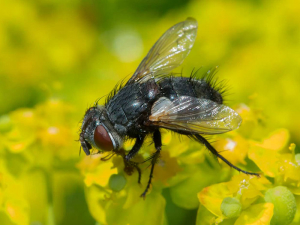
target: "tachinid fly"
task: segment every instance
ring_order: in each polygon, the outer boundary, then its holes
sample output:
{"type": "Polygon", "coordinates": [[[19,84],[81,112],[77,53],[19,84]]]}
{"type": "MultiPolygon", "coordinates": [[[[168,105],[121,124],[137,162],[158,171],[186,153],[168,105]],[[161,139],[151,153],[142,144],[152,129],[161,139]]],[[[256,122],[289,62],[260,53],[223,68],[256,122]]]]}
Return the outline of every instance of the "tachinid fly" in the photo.
{"type": "Polygon", "coordinates": [[[228,106],[223,105],[222,90],[215,87],[211,79],[215,71],[210,71],[207,76],[202,78],[174,76],[169,73],[180,65],[189,53],[195,41],[197,30],[197,21],[192,18],[188,19],[173,26],[162,35],[150,50],[128,82],[110,95],[103,106],[96,105],[88,109],[85,114],[81,129],[80,137],[81,147],[88,156],[93,147],[101,151],[111,151],[116,154],[123,156],[125,166],[124,171],[130,174],[137,169],[140,183],[141,172],[137,163],[131,161],[141,148],[147,134],[152,136],[156,151],[149,159],[151,163],[151,170],[147,187],[141,196],[144,198],[150,186],[154,168],[162,147],[160,128],[164,128],[189,137],[203,144],[216,156],[235,169],[246,174],[258,175],[258,174],[245,171],[233,165],[221,155],[217,151],[202,135],[221,134],[238,128],[242,120],[240,116],[228,106]],[[127,154],[122,147],[124,139],[135,139],[135,144],[127,154]]]}

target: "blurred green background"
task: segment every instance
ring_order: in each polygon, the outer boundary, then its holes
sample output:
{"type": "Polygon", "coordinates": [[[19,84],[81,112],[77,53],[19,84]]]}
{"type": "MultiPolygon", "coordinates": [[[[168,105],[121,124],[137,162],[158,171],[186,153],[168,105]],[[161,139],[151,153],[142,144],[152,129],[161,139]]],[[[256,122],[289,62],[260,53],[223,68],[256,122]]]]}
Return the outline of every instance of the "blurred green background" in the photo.
{"type": "MultiPolygon", "coordinates": [[[[270,131],[276,128],[285,127],[290,131],[291,139],[296,145],[300,145],[299,119],[300,103],[300,7],[298,0],[276,1],[244,0],[212,1],[155,0],[151,1],[126,0],[99,1],[89,0],[2,0],[0,10],[0,110],[2,129],[6,129],[5,124],[10,119],[6,116],[16,114],[25,108],[34,108],[39,114],[32,123],[61,120],[58,124],[63,123],[68,135],[58,135],[62,140],[58,141],[59,149],[63,149],[58,161],[46,166],[48,175],[44,177],[39,171],[39,167],[30,169],[34,175],[27,180],[33,190],[38,189],[37,185],[47,184],[43,179],[59,180],[58,184],[50,190],[43,204],[37,194],[36,200],[31,200],[31,220],[22,224],[96,224],[95,220],[90,214],[84,195],[82,178],[74,165],[85,156],[78,157],[79,144],[73,141],[78,137],[76,131],[87,107],[97,99],[109,93],[118,81],[133,73],[147,52],[164,31],[176,23],[184,20],[188,17],[194,17],[199,23],[197,39],[191,52],[183,64],[183,74],[188,76],[194,68],[202,68],[199,73],[204,73],[212,67],[219,66],[218,78],[228,80],[230,95],[225,98],[230,106],[240,103],[250,104],[263,113],[266,130],[270,131]],[[58,99],[68,106],[59,108],[38,105],[48,104],[49,100],[58,99]],[[74,177],[64,185],[65,176],[70,172],[74,177]],[[45,203],[54,197],[54,205],[50,207],[45,203]],[[44,213],[32,213],[45,207],[44,213]],[[49,219],[54,212],[57,219],[49,219]],[[64,171],[54,173],[53,164],[57,171],[64,171]]],[[[196,219],[196,209],[190,210],[181,208],[172,203],[169,192],[164,190],[163,194],[167,200],[166,212],[170,224],[183,224],[182,220],[192,225],[196,219]]],[[[1,156],[11,174],[17,176],[25,168],[20,165],[26,164],[28,160],[16,154],[17,150],[9,152],[6,145],[1,143],[1,156]]],[[[40,149],[36,149],[36,155],[31,159],[51,157],[40,149]]],[[[4,213],[0,213],[1,224],[14,224],[4,213]]],[[[6,138],[4,134],[0,134],[2,141],[6,138]]],[[[52,142],[45,137],[45,143],[52,142]]],[[[17,192],[17,187],[12,192],[17,192]]]]}

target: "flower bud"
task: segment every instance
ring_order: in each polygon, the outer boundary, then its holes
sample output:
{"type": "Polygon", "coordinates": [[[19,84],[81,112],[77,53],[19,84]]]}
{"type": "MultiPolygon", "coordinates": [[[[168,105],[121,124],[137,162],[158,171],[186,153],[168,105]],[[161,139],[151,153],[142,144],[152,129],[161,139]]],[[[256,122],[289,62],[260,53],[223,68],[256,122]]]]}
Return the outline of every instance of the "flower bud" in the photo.
{"type": "Polygon", "coordinates": [[[271,221],[271,225],[286,225],[290,224],[293,220],[296,212],[296,201],[294,196],[291,192],[290,190],[283,186],[277,186],[277,187],[267,190],[265,194],[265,201],[268,202],[273,203],[274,207],[273,217],[272,217],[271,221]]]}
{"type": "Polygon", "coordinates": [[[109,186],[111,190],[118,192],[122,190],[125,186],[127,182],[127,181],[123,174],[115,174],[111,175],[111,176],[109,180],[109,186]]]}
{"type": "Polygon", "coordinates": [[[226,218],[231,218],[239,216],[240,212],[241,214],[242,206],[240,202],[237,198],[229,197],[227,197],[223,199],[221,206],[221,210],[224,216],[228,217],[226,218]]]}

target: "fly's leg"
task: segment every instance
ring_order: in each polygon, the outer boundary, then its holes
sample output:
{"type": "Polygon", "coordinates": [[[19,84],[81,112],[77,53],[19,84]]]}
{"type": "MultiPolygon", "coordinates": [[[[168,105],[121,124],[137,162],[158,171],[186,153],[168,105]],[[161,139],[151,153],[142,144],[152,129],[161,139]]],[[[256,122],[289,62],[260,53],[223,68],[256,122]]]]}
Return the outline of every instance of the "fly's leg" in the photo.
{"type": "Polygon", "coordinates": [[[138,163],[129,161],[126,160],[124,156],[123,158],[125,167],[124,166],[124,171],[129,175],[133,175],[131,174],[135,171],[133,170],[136,169],[138,173],[138,182],[140,185],[141,181],[141,170],[138,165],[138,163]]]}
{"type": "Polygon", "coordinates": [[[131,175],[133,173],[133,169],[136,169],[138,173],[138,183],[140,183],[141,179],[141,169],[139,168],[137,163],[129,161],[137,154],[138,150],[139,151],[143,144],[145,137],[146,136],[141,136],[137,137],[136,141],[133,147],[127,155],[126,156],[124,150],[122,154],[123,158],[125,167],[124,170],[127,174],[131,175]]]}
{"type": "MultiPolygon", "coordinates": [[[[145,190],[141,195],[140,197],[143,197],[145,200],[146,194],[148,191],[150,187],[152,178],[153,178],[153,174],[155,162],[152,161],[151,165],[151,169],[149,178],[147,186],[145,190]]],[[[160,153],[156,154],[159,155],[159,154],[160,153]]]]}
{"type": "Polygon", "coordinates": [[[205,138],[198,134],[194,134],[193,137],[196,141],[200,142],[205,145],[206,148],[210,151],[217,157],[219,158],[228,165],[233,168],[240,172],[244,173],[245,174],[251,175],[260,176],[260,174],[252,172],[245,171],[235,166],[226,159],[220,154],[217,151],[205,138]]]}
{"type": "Polygon", "coordinates": [[[136,140],[136,141],[133,147],[127,155],[125,156],[125,160],[130,161],[136,154],[140,149],[142,147],[145,137],[146,136],[139,136],[136,140]]]}
{"type": "Polygon", "coordinates": [[[140,185],[141,181],[141,170],[138,166],[137,163],[133,163],[133,165],[132,166],[137,170],[138,174],[138,182],[140,185]]]}
{"type": "MultiPolygon", "coordinates": [[[[102,161],[107,161],[111,159],[116,153],[112,153],[106,156],[101,158],[102,161]]],[[[100,153],[100,152],[101,151],[97,152],[100,153]]]]}
{"type": "Polygon", "coordinates": [[[138,163],[129,161],[126,160],[125,150],[122,148],[117,151],[119,152],[115,154],[122,156],[124,164],[124,171],[129,175],[133,175],[131,174],[135,171],[133,170],[136,169],[138,173],[138,183],[140,183],[141,179],[141,170],[138,166],[138,163]]]}
{"type": "Polygon", "coordinates": [[[145,190],[141,195],[141,198],[142,196],[145,200],[145,197],[150,187],[151,183],[153,177],[154,167],[156,163],[158,158],[159,158],[162,144],[161,139],[161,134],[159,130],[156,130],[153,135],[153,140],[155,145],[156,151],[153,156],[151,162],[151,169],[149,178],[147,186],[145,190]]]}
{"type": "Polygon", "coordinates": [[[90,149],[92,149],[91,145],[87,142],[86,142],[84,138],[84,134],[82,131],[80,134],[80,138],[81,146],[86,155],[90,155],[90,149]]]}

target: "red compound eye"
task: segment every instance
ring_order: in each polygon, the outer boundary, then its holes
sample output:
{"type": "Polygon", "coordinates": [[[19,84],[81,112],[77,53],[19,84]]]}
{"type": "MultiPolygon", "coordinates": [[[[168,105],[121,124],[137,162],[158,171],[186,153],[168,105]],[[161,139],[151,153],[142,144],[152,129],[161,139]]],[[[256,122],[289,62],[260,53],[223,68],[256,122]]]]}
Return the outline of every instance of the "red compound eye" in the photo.
{"type": "Polygon", "coordinates": [[[98,125],[94,133],[94,139],[96,146],[102,150],[106,151],[110,151],[113,150],[113,144],[111,139],[108,133],[105,128],[101,125],[98,125]]]}

